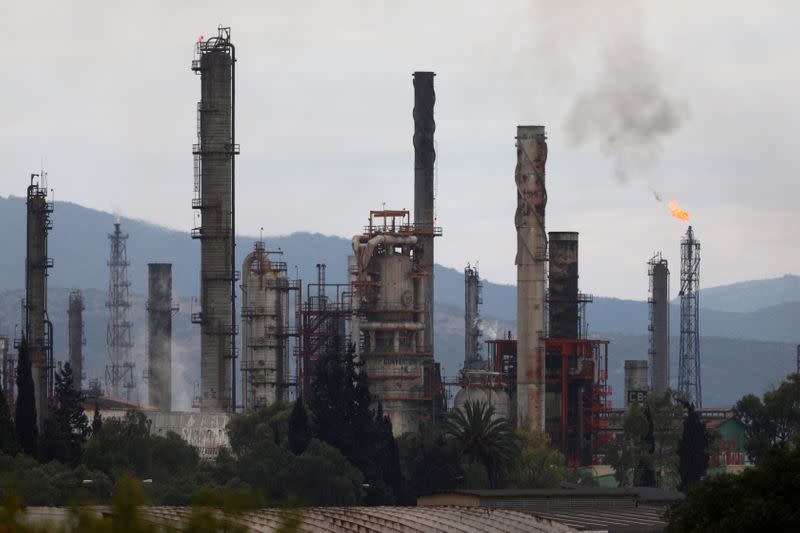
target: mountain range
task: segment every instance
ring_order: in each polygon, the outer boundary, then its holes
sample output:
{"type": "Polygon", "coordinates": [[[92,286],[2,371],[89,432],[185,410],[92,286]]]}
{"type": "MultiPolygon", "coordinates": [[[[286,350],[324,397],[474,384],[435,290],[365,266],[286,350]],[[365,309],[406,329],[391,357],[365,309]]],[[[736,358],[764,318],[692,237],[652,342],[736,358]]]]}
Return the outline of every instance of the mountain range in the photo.
{"type": "MultiPolygon", "coordinates": [[[[759,393],[776,384],[795,368],[795,346],[800,340],[800,276],[787,275],[780,278],[748,281],[701,290],[701,352],[705,405],[728,406],[747,392],[759,393]]],[[[104,377],[106,316],[105,295],[108,279],[109,234],[113,229],[114,215],[67,202],[57,202],[52,216],[54,224],[49,241],[49,254],[55,262],[49,277],[49,313],[55,329],[56,360],[66,357],[66,306],[69,289],[82,289],[85,298],[86,358],[85,369],[87,377],[104,377]]],[[[174,386],[177,408],[188,408],[198,374],[199,329],[190,323],[189,317],[196,304],[193,299],[199,291],[199,244],[191,240],[188,232],[173,231],[141,220],[121,219],[121,229],[129,234],[127,248],[133,305],[132,312],[137,372],[144,368],[144,334],[147,262],[171,262],[173,266],[173,292],[181,308],[173,323],[174,386]]],[[[610,378],[616,405],[622,402],[622,367],[625,359],[646,359],[648,311],[646,302],[597,296],[586,308],[590,337],[610,339],[610,378]]],[[[0,260],[0,334],[13,335],[19,320],[24,276],[25,198],[0,198],[0,236],[5,244],[0,260]]],[[[327,282],[345,282],[350,240],[321,234],[300,232],[285,236],[266,236],[267,249],[283,251],[291,276],[315,283],[318,263],[327,263],[327,282]]],[[[446,376],[455,376],[463,359],[464,342],[463,331],[464,289],[463,272],[436,265],[436,353],[446,376]]],[[[489,338],[515,328],[516,287],[484,281],[482,313],[484,336],[489,338]]],[[[236,239],[239,264],[257,239],[241,235],[236,239]]],[[[671,311],[671,334],[676,337],[679,329],[679,307],[673,303],[671,311]]],[[[677,376],[677,337],[671,342],[674,382],[677,376]]],[[[641,280],[643,296],[647,290],[647,279],[644,271],[641,280]]]]}

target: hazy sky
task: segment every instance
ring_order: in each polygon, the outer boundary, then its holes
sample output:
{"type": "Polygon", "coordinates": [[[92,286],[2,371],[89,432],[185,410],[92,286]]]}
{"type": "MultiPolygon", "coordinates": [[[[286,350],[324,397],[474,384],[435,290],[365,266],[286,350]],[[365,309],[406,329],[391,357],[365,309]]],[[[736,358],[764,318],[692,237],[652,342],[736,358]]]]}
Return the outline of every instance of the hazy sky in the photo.
{"type": "Polygon", "coordinates": [[[547,230],[580,231],[581,289],[595,294],[643,299],[647,296],[646,261],[657,249],[670,261],[676,293],[680,238],[686,226],[668,216],[665,200],[673,198],[689,211],[702,248],[702,286],[799,272],[797,140],[800,136],[800,41],[800,2],[663,1],[343,2],[19,2],[0,0],[0,29],[5,41],[0,67],[0,195],[24,195],[28,175],[45,163],[56,198],[188,231],[193,226],[191,145],[195,140],[199,79],[189,70],[197,37],[214,35],[218,24],[230,25],[237,50],[237,141],[242,145],[237,165],[237,228],[241,233],[274,235],[304,230],[349,237],[360,230],[371,208],[413,208],[412,71],[435,70],[438,159],[438,221],[445,233],[437,244],[437,262],[457,268],[478,260],[483,277],[496,282],[514,282],[515,136],[516,124],[545,124],[549,137],[547,230]]]}

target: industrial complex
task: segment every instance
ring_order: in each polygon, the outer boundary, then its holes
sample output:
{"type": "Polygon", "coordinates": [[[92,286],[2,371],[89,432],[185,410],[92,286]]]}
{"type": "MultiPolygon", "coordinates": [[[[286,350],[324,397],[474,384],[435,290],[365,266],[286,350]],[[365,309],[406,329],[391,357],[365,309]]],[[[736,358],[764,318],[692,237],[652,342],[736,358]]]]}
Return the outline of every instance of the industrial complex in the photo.
{"type": "MultiPolygon", "coordinates": [[[[146,392],[141,408],[153,421],[153,431],[174,430],[210,454],[225,443],[224,426],[230,413],[257,409],[309,394],[317,361],[330,349],[351,346],[363,365],[373,397],[390,419],[395,435],[420,431],[470,401],[484,401],[522,430],[547,432],[551,445],[563,452],[570,466],[599,464],[611,435],[609,419],[612,408],[608,372],[613,350],[608,339],[592,338],[586,326],[586,309],[593,297],[579,291],[579,233],[569,230],[548,231],[546,224],[548,197],[546,185],[547,135],[543,125],[517,125],[514,157],[509,149],[509,166],[517,165],[505,186],[517,199],[513,226],[517,239],[514,262],[517,268],[516,334],[502,332],[498,338],[486,338],[481,326],[482,282],[476,263],[465,267],[464,363],[457,379],[445,379],[435,349],[435,241],[444,235],[435,211],[434,72],[413,72],[413,211],[392,206],[368,212],[365,226],[352,229],[352,255],[335,259],[348,264],[348,279],[328,283],[325,264],[317,265],[316,280],[291,279],[282,250],[269,250],[262,237],[236,270],[236,159],[240,152],[236,139],[236,51],[229,28],[220,28],[216,36],[197,41],[191,70],[199,76],[192,208],[195,221],[190,237],[198,240],[200,273],[198,303],[190,318],[200,331],[200,350],[193,359],[201,376],[191,412],[173,411],[172,320],[177,308],[172,295],[173,265],[161,262],[148,264],[146,364],[138,377],[132,355],[130,284],[128,278],[127,234],[118,218],[109,234],[107,356],[104,376],[87,379],[84,362],[83,296],[78,287],[69,294],[69,349],[66,357],[74,371],[75,386],[127,407],[146,392]]],[[[659,252],[647,262],[650,348],[641,360],[625,361],[624,404],[642,403],[649,393],[662,394],[671,387],[702,407],[699,314],[699,243],[691,225],[680,243],[680,353],[678,381],[670,382],[669,265],[659,252]]],[[[26,343],[32,360],[39,424],[44,419],[53,391],[54,359],[47,301],[47,273],[54,265],[46,250],[54,212],[44,172],[31,175],[27,191],[27,246],[22,327],[13,340],[0,336],[3,388],[13,404],[16,356],[10,348],[26,343]]],[[[644,267],[641,281],[643,292],[647,289],[644,267]]]]}

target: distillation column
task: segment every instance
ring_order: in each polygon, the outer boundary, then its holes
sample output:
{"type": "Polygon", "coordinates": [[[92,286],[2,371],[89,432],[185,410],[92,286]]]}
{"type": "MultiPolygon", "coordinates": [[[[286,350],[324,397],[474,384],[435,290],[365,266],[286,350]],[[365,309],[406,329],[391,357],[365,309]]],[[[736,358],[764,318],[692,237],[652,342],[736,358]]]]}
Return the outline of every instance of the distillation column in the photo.
{"type": "Polygon", "coordinates": [[[168,412],[172,410],[171,377],[172,343],[172,312],[177,309],[172,305],[172,263],[148,263],[148,344],[147,348],[148,360],[148,404],[159,411],[168,412]]]}
{"type": "Polygon", "coordinates": [[[69,361],[73,374],[73,388],[78,391],[82,390],[83,368],[83,355],[82,350],[85,342],[82,313],[84,309],[82,294],[79,290],[69,292],[68,319],[68,341],[69,361]]]}
{"type": "Polygon", "coordinates": [[[481,284],[478,269],[468,264],[464,271],[465,283],[465,357],[464,370],[482,368],[484,363],[480,358],[480,338],[481,334],[480,327],[479,305],[481,303],[481,284]]]}
{"type": "Polygon", "coordinates": [[[544,432],[545,368],[544,338],[545,266],[547,247],[545,228],[545,211],[547,199],[545,184],[545,165],[547,157],[547,146],[544,126],[517,126],[517,162],[515,176],[518,203],[515,216],[515,223],[517,234],[517,325],[518,330],[517,375],[517,427],[544,432]]]}
{"type": "Polygon", "coordinates": [[[236,340],[237,333],[235,299],[237,274],[235,270],[235,155],[239,153],[235,140],[235,49],[230,40],[230,28],[220,28],[218,36],[197,43],[195,59],[191,69],[201,76],[201,100],[198,105],[198,141],[193,150],[195,157],[195,196],[192,207],[200,212],[200,225],[192,230],[192,237],[201,240],[200,313],[193,314],[192,321],[201,324],[201,366],[200,407],[202,411],[235,410],[236,396],[235,360],[237,355],[236,340]]]}
{"type": "Polygon", "coordinates": [[[52,226],[50,215],[53,210],[52,203],[47,202],[47,189],[44,183],[44,175],[31,174],[31,183],[27,190],[27,222],[26,289],[24,311],[24,327],[25,337],[32,366],[38,427],[41,433],[48,411],[48,398],[53,392],[53,364],[52,325],[47,316],[47,270],[53,266],[52,259],[48,258],[48,233],[52,226]]]}
{"type": "Polygon", "coordinates": [[[413,76],[414,94],[415,98],[413,111],[414,125],[413,141],[415,157],[414,204],[414,225],[419,234],[419,241],[415,250],[417,264],[423,276],[420,280],[421,290],[422,321],[424,325],[423,345],[433,353],[434,343],[433,321],[434,317],[434,229],[435,222],[434,205],[434,166],[436,155],[434,143],[435,124],[434,117],[434,107],[435,101],[434,80],[435,72],[414,72],[413,76]]]}
{"type": "Polygon", "coordinates": [[[288,350],[289,286],[285,262],[271,260],[263,242],[256,242],[254,250],[246,257],[242,266],[242,341],[243,357],[241,369],[242,379],[242,405],[245,410],[262,408],[287,399],[288,350]]]}
{"type": "Polygon", "coordinates": [[[651,378],[650,382],[653,393],[657,395],[663,395],[670,386],[669,325],[669,275],[668,262],[658,254],[649,261],[650,287],[650,322],[649,326],[650,340],[649,358],[651,378]]]}

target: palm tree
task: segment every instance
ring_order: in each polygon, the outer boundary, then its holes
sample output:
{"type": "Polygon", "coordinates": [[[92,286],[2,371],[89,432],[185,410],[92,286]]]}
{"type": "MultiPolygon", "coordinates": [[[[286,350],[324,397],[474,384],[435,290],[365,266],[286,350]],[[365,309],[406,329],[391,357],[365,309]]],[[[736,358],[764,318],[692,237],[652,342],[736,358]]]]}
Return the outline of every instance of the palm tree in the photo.
{"type": "Polygon", "coordinates": [[[458,444],[462,455],[470,462],[481,463],[486,469],[491,484],[494,488],[499,485],[501,477],[516,455],[518,444],[516,436],[511,425],[506,418],[495,417],[495,409],[486,403],[479,401],[468,401],[462,409],[454,409],[445,427],[446,433],[454,438],[458,444]]]}

